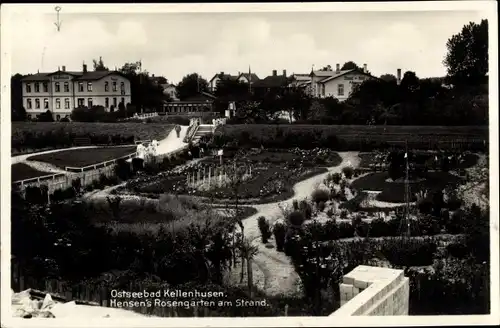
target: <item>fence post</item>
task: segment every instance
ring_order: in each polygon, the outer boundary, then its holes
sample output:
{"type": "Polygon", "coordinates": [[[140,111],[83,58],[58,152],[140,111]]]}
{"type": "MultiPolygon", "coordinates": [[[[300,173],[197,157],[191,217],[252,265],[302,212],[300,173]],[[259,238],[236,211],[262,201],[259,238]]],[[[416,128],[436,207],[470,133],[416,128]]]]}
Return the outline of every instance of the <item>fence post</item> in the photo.
{"type": "Polygon", "coordinates": [[[284,316],[288,316],[288,309],[289,307],[287,303],[285,306],[284,312],[284,316]]]}

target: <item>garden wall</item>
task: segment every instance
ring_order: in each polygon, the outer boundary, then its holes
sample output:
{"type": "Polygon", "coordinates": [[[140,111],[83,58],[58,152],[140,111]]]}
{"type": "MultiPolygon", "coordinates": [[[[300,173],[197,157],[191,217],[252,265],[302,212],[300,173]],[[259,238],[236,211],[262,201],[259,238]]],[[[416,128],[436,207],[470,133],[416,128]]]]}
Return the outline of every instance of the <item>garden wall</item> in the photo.
{"type": "Polygon", "coordinates": [[[341,307],[329,316],[373,316],[408,315],[409,307],[409,278],[405,277],[403,270],[376,267],[360,265],[344,276],[340,288],[341,307]]]}

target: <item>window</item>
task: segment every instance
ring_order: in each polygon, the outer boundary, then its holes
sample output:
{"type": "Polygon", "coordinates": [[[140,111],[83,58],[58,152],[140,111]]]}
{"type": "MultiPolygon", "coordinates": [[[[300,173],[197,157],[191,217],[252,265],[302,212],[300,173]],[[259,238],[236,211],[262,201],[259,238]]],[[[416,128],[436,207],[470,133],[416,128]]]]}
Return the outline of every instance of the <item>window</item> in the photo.
{"type": "Polygon", "coordinates": [[[105,98],[105,107],[108,108],[109,106],[109,98],[105,98]]]}
{"type": "Polygon", "coordinates": [[[31,84],[30,83],[26,83],[26,93],[31,93],[31,84]]]}
{"type": "Polygon", "coordinates": [[[70,109],[70,100],[69,98],[65,98],[65,109],[70,109]]]}
{"type": "Polygon", "coordinates": [[[43,92],[46,93],[48,92],[48,84],[47,82],[43,82],[42,86],[43,84],[43,92]]]}
{"type": "Polygon", "coordinates": [[[40,109],[40,99],[36,98],[38,99],[35,99],[35,109],[40,109]]]}
{"type": "Polygon", "coordinates": [[[56,109],[60,109],[61,107],[61,102],[59,98],[57,98],[55,102],[56,104],[56,109]]]}
{"type": "Polygon", "coordinates": [[[35,92],[40,92],[40,87],[39,83],[35,83],[35,92]]]}
{"type": "Polygon", "coordinates": [[[124,106],[125,104],[125,99],[123,96],[121,99],[121,102],[124,106]]]}
{"type": "Polygon", "coordinates": [[[343,96],[344,94],[344,86],[343,84],[339,84],[338,87],[338,96],[343,96]]]}
{"type": "Polygon", "coordinates": [[[111,83],[113,83],[112,87],[112,91],[117,91],[117,84],[114,80],[114,82],[111,83]]]}
{"type": "Polygon", "coordinates": [[[48,98],[44,98],[44,109],[49,109],[49,102],[48,98]]]}
{"type": "Polygon", "coordinates": [[[107,81],[105,81],[105,91],[108,92],[109,90],[109,82],[107,81]]]}
{"type": "Polygon", "coordinates": [[[79,92],[83,92],[84,91],[84,87],[83,82],[79,82],[78,84],[78,88],[79,92]]]}
{"type": "Polygon", "coordinates": [[[64,92],[69,92],[69,82],[64,82],[64,92]]]}
{"type": "Polygon", "coordinates": [[[32,107],[32,99],[27,99],[27,109],[31,109],[32,107]]]}
{"type": "Polygon", "coordinates": [[[124,92],[125,90],[125,84],[126,83],[122,82],[120,84],[121,91],[124,92]]]}
{"type": "Polygon", "coordinates": [[[61,83],[57,82],[55,84],[55,92],[60,92],[60,84],[61,83]]]}
{"type": "Polygon", "coordinates": [[[115,96],[113,99],[113,105],[116,109],[117,103],[117,99],[115,96]]]}
{"type": "Polygon", "coordinates": [[[91,82],[87,82],[87,90],[88,92],[92,92],[92,83],[91,82]]]}
{"type": "Polygon", "coordinates": [[[93,104],[93,99],[92,98],[88,98],[88,108],[92,108],[93,104]]]}
{"type": "Polygon", "coordinates": [[[83,107],[84,105],[84,98],[78,98],[77,101],[78,107],[83,107]]]}
{"type": "Polygon", "coordinates": [[[56,115],[56,120],[59,121],[60,121],[60,115],[56,115]]]}

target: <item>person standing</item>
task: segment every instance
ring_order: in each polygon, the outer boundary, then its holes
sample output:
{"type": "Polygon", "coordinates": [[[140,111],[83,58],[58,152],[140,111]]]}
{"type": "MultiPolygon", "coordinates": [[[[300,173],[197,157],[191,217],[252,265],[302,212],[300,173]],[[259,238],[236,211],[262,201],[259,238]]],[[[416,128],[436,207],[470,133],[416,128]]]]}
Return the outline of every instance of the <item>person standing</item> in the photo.
{"type": "Polygon", "coordinates": [[[176,125],[175,129],[177,136],[177,138],[180,138],[181,127],[180,125],[176,125]]]}
{"type": "Polygon", "coordinates": [[[134,168],[135,171],[138,171],[143,169],[144,167],[144,162],[146,150],[145,146],[141,143],[137,146],[136,152],[137,152],[136,158],[133,159],[133,163],[135,163],[134,168]]]}

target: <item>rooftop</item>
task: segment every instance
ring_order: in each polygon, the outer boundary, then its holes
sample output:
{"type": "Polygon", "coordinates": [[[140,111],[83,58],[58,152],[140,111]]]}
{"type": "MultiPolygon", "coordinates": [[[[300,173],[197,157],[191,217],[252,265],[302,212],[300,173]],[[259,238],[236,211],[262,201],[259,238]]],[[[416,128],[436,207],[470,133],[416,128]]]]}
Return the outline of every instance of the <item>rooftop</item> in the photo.
{"type": "Polygon", "coordinates": [[[64,71],[58,70],[58,71],[46,73],[38,73],[24,76],[22,80],[25,81],[49,81],[52,75],[61,74],[67,74],[73,76],[73,80],[87,80],[85,81],[94,80],[98,80],[112,74],[115,74],[123,76],[123,74],[118,71],[90,71],[86,72],[78,71],[64,71]]]}

